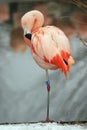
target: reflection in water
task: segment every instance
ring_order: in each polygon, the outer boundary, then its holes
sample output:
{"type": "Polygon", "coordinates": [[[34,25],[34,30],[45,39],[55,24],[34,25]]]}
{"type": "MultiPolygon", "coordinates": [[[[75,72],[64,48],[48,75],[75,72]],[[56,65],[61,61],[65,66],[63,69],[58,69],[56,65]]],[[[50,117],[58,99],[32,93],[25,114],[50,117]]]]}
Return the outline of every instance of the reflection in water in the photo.
{"type": "MultiPolygon", "coordinates": [[[[1,25],[0,28],[0,122],[23,122],[40,121],[45,119],[46,113],[46,87],[44,82],[45,78],[45,72],[40,68],[39,68],[33,60],[29,50],[28,48],[25,53],[17,53],[13,52],[9,46],[9,34],[11,29],[11,25],[1,25]]],[[[66,80],[64,76],[60,72],[59,70],[55,71],[49,71],[50,74],[51,84],[52,89],[51,90],[50,113],[50,118],[53,120],[58,121],[62,120],[65,121],[80,120],[78,121],[87,120],[87,109],[86,111],[87,105],[87,82],[86,78],[87,74],[87,66],[86,68],[87,60],[87,49],[81,42],[78,38],[73,38],[71,41],[71,46],[74,59],[75,58],[76,62],[73,66],[68,76],[68,80],[66,80]]]]}

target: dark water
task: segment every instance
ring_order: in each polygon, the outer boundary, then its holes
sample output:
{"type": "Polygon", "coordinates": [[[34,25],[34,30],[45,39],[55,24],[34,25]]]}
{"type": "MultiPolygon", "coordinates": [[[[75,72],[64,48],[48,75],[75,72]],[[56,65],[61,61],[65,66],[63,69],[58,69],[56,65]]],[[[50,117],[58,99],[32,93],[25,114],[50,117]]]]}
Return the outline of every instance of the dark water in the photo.
{"type": "MultiPolygon", "coordinates": [[[[9,46],[9,38],[10,28],[12,27],[5,25],[1,25],[0,28],[0,123],[5,122],[32,122],[41,121],[45,119],[46,115],[46,101],[47,95],[46,91],[45,78],[45,71],[38,67],[38,66],[34,61],[30,53],[29,49],[27,49],[26,53],[22,54],[23,53],[14,53],[9,46]]],[[[54,71],[49,71],[49,76],[51,81],[51,85],[50,106],[50,118],[53,120],[58,121],[62,120],[63,121],[87,121],[87,68],[87,48],[82,44],[78,38],[74,38],[71,42],[72,53],[74,58],[75,58],[76,63],[72,67],[70,72],[68,75],[68,80],[66,80],[62,73],[58,70],[54,71]]]]}

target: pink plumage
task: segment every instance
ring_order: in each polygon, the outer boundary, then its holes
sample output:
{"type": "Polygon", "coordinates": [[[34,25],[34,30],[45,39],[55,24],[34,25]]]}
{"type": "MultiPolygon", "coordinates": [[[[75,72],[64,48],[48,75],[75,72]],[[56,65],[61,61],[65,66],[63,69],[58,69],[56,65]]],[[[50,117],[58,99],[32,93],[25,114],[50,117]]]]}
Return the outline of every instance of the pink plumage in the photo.
{"type": "Polygon", "coordinates": [[[32,52],[33,57],[37,64],[44,69],[50,69],[55,70],[53,69],[58,69],[58,68],[62,70],[62,72],[66,75],[69,70],[71,66],[74,62],[74,60],[71,55],[71,52],[68,38],[65,35],[60,29],[54,26],[48,26],[42,27],[42,26],[44,22],[44,18],[42,13],[36,10],[34,10],[27,13],[23,16],[21,22],[22,20],[22,26],[24,30],[26,33],[28,32],[32,34],[32,37],[30,42],[29,39],[25,38],[24,38],[27,44],[29,45],[32,52]]]}
{"type": "Polygon", "coordinates": [[[23,16],[21,20],[22,26],[24,30],[24,37],[25,41],[28,45],[30,47],[31,51],[32,54],[34,59],[39,66],[46,70],[46,82],[48,94],[47,99],[47,113],[46,122],[48,122],[50,121],[49,116],[49,101],[50,83],[47,69],[55,70],[56,69],[60,69],[65,75],[66,76],[71,66],[74,62],[74,60],[71,55],[71,52],[68,38],[65,35],[60,29],[54,26],[47,26],[43,27],[44,21],[44,17],[42,13],[36,10],[34,10],[27,13],[23,16]]]}

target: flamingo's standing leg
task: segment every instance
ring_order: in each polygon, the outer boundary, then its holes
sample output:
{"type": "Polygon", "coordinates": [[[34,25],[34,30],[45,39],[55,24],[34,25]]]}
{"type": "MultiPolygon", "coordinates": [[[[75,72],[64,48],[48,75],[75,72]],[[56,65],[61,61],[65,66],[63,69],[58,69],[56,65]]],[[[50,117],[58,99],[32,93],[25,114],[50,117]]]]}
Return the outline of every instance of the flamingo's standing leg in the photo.
{"type": "Polygon", "coordinates": [[[46,82],[45,80],[47,87],[47,109],[46,122],[49,122],[50,121],[49,116],[49,110],[50,98],[50,82],[48,74],[48,70],[46,70],[46,82]]]}

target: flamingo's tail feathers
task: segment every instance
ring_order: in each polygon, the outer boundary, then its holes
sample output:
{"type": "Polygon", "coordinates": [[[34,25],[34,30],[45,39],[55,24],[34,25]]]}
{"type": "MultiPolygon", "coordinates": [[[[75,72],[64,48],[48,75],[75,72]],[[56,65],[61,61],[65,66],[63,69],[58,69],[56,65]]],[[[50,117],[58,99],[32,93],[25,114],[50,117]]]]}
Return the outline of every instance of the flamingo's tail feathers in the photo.
{"type": "Polygon", "coordinates": [[[58,67],[59,68],[60,68],[66,77],[67,79],[67,73],[70,69],[71,65],[74,64],[74,59],[67,53],[61,53],[63,54],[59,55],[58,54],[52,58],[51,63],[57,65],[58,67]]]}
{"type": "Polygon", "coordinates": [[[71,68],[71,65],[75,63],[75,61],[71,55],[68,60],[68,63],[71,68]]]}
{"type": "Polygon", "coordinates": [[[63,58],[59,55],[57,53],[56,57],[55,55],[51,61],[51,63],[56,65],[56,67],[57,65],[59,69],[60,68],[64,74],[66,76],[67,76],[68,66],[67,68],[68,64],[67,66],[65,62],[67,61],[63,60],[63,58]]]}

